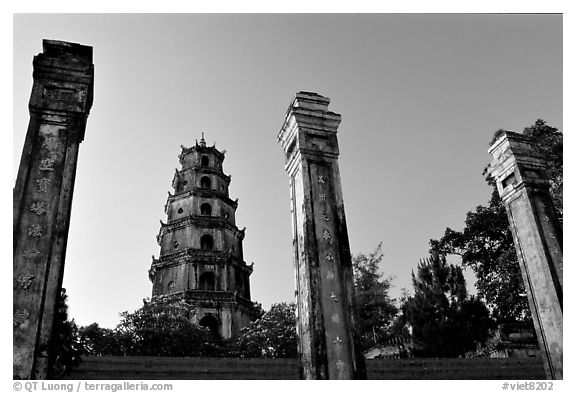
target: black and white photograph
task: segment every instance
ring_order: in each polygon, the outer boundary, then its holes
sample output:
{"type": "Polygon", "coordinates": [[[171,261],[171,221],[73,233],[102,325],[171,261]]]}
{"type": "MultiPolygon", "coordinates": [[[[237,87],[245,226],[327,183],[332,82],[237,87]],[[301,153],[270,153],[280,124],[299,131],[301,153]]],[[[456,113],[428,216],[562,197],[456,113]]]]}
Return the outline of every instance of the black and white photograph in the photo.
{"type": "Polygon", "coordinates": [[[116,381],[129,390],[173,390],[157,382],[196,380],[468,380],[492,381],[491,390],[560,390],[563,380],[563,41],[564,15],[560,12],[423,12],[411,13],[333,12],[319,8],[318,12],[126,13],[13,13],[12,82],[11,183],[13,191],[13,391],[28,390],[26,381],[39,381],[52,390],[89,391],[95,380],[109,380],[96,389],[111,389],[116,381]]]}

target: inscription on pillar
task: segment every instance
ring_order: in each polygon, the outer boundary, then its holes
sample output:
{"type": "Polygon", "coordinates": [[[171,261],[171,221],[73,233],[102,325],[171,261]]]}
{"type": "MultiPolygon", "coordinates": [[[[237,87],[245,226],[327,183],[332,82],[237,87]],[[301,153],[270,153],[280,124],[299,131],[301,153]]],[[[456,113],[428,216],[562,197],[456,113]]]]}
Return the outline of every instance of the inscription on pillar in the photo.
{"type": "Polygon", "coordinates": [[[15,379],[44,379],[49,377],[52,342],[52,329],[57,301],[61,289],[64,254],[69,223],[72,192],[79,144],[83,138],[88,113],[91,105],[93,80],[92,48],[76,44],[44,40],[43,45],[44,52],[34,58],[34,83],[29,107],[31,118],[14,191],[14,219],[13,290],[14,326],[13,343],[14,347],[13,374],[15,379]]]}
{"type": "Polygon", "coordinates": [[[24,273],[26,274],[21,274],[17,279],[18,284],[19,284],[22,289],[27,290],[30,286],[35,276],[30,273],[24,273]]]}
{"type": "Polygon", "coordinates": [[[67,89],[60,89],[56,87],[51,86],[45,88],[44,91],[43,98],[47,101],[62,101],[68,103],[72,103],[75,99],[75,95],[73,90],[67,89]]]}
{"type": "Polygon", "coordinates": [[[299,351],[303,375],[307,379],[365,379],[364,362],[356,344],[354,328],[352,268],[345,222],[337,158],[339,153],[336,132],[341,116],[327,110],[329,99],[313,93],[299,92],[290,107],[278,138],[284,150],[287,160],[286,169],[290,177],[293,231],[294,235],[294,261],[296,280],[299,351]]]}

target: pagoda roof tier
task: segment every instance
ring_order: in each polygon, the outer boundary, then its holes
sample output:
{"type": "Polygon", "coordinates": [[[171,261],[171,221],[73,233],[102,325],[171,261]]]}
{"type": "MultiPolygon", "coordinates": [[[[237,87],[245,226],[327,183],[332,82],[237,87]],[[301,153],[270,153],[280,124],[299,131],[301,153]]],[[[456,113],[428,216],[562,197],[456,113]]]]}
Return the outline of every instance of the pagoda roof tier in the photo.
{"type": "Polygon", "coordinates": [[[177,180],[181,175],[182,173],[189,172],[193,172],[193,171],[204,174],[212,174],[216,175],[225,180],[225,181],[229,187],[231,180],[231,175],[227,175],[223,173],[220,169],[208,166],[202,166],[198,165],[187,168],[177,169],[176,167],[172,183],[173,188],[175,188],[175,184],[177,180]]]}
{"type": "Polygon", "coordinates": [[[257,304],[241,296],[235,292],[212,292],[197,290],[186,290],[184,296],[186,301],[198,304],[200,302],[201,307],[209,307],[218,309],[218,302],[222,305],[237,305],[246,307],[257,312],[257,304]],[[219,300],[220,294],[231,294],[232,296],[228,297],[222,296],[222,300],[219,300]]]}
{"type": "Polygon", "coordinates": [[[192,190],[186,191],[179,193],[173,194],[168,191],[168,197],[165,206],[165,213],[167,213],[167,208],[169,203],[175,201],[188,198],[192,196],[208,198],[212,198],[216,197],[223,201],[230,206],[236,211],[238,204],[238,199],[232,200],[225,194],[219,191],[208,189],[197,188],[192,190]]]}
{"type": "Polygon", "coordinates": [[[235,236],[241,240],[243,240],[245,236],[245,228],[240,229],[236,226],[228,222],[224,217],[217,216],[189,215],[179,219],[171,221],[168,223],[164,223],[160,220],[161,227],[157,238],[159,245],[162,236],[167,233],[190,226],[207,229],[218,228],[224,228],[230,230],[235,236]]]}
{"type": "Polygon", "coordinates": [[[156,269],[190,263],[198,263],[220,265],[234,265],[251,274],[253,270],[253,262],[249,265],[243,260],[232,253],[212,250],[203,250],[191,248],[187,248],[187,249],[170,254],[161,256],[157,259],[153,257],[152,260],[152,268],[156,269]]]}
{"type": "Polygon", "coordinates": [[[258,317],[260,311],[257,303],[251,301],[239,295],[235,292],[225,291],[205,291],[187,290],[168,294],[170,295],[157,295],[152,298],[157,298],[178,300],[182,300],[188,303],[199,307],[220,309],[221,308],[229,308],[239,306],[258,317]]]}
{"type": "Polygon", "coordinates": [[[217,309],[234,306],[242,306],[255,312],[257,312],[257,304],[237,294],[237,292],[227,291],[214,291],[192,290],[186,290],[165,295],[153,296],[156,298],[170,298],[176,300],[183,300],[186,302],[200,307],[217,309]]]}
{"type": "Polygon", "coordinates": [[[181,144],[182,151],[179,156],[179,160],[182,165],[183,159],[185,155],[196,152],[202,153],[213,154],[217,156],[220,160],[224,160],[225,156],[225,151],[223,150],[222,152],[216,149],[215,145],[211,146],[204,146],[197,144],[196,145],[188,148],[182,145],[181,144]]]}

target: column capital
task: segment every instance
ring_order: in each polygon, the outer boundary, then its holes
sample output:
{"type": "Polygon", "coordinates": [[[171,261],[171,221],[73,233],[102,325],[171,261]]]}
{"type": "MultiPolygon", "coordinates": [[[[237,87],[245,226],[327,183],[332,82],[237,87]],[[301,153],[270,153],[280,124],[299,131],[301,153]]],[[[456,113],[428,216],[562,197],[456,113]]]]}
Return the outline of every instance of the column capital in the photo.
{"type": "MultiPolygon", "coordinates": [[[[33,73],[34,83],[29,103],[29,109],[31,113],[35,113],[53,123],[68,124],[73,124],[76,118],[85,116],[89,114],[93,102],[94,66],[92,62],[92,47],[78,44],[51,40],[43,40],[43,52],[34,57],[33,64],[34,69],[33,73]]],[[[82,141],[84,136],[82,132],[78,139],[82,141]]]]}
{"type": "Polygon", "coordinates": [[[503,135],[495,141],[488,151],[493,157],[488,169],[491,176],[495,179],[500,196],[505,199],[511,196],[515,190],[528,186],[535,188],[542,187],[548,188],[548,183],[545,174],[545,167],[546,163],[544,154],[539,151],[532,142],[529,137],[521,134],[509,131],[504,131],[503,135]]]}
{"type": "Polygon", "coordinates": [[[340,155],[336,133],[341,120],[341,115],[328,110],[330,99],[316,93],[306,92],[298,92],[289,107],[277,139],[281,144],[286,156],[286,169],[293,167],[295,162],[299,162],[302,156],[324,160],[328,158],[336,159],[340,155]]]}

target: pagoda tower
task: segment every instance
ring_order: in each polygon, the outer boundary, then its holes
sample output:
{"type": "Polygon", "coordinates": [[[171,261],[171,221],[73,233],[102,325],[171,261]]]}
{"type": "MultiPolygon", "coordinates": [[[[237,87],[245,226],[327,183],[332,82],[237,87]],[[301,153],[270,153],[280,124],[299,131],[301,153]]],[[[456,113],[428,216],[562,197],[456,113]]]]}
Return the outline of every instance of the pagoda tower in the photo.
{"type": "Polygon", "coordinates": [[[179,159],[182,169],[176,169],[172,184],[174,195],[169,192],[165,208],[167,223],[161,222],[160,232],[157,238],[160,248],[160,258],[153,257],[149,277],[153,284],[152,297],[167,296],[176,300],[182,300],[197,308],[191,322],[207,327],[220,337],[226,339],[238,336],[241,328],[245,327],[258,316],[258,309],[251,300],[249,278],[253,270],[252,265],[247,265],[243,258],[242,242],[245,235],[245,228],[239,230],[235,222],[237,200],[230,200],[228,191],[231,177],[223,173],[222,165],[226,151],[219,151],[214,146],[208,147],[202,133],[202,139],[191,148],[183,147],[179,159]]]}

